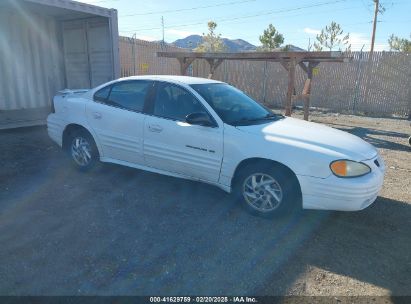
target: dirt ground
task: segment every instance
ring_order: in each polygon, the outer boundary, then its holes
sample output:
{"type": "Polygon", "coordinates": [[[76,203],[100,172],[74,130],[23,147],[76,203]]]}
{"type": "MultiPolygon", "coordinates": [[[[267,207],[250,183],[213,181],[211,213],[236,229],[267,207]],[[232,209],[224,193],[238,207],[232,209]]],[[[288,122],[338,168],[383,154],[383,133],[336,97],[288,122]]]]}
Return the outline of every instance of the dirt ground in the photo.
{"type": "Polygon", "coordinates": [[[359,212],[329,212],[309,211],[299,212],[285,218],[270,220],[254,217],[232,202],[227,194],[212,186],[159,175],[119,166],[106,164],[91,174],[80,173],[72,169],[59,148],[48,138],[44,127],[24,128],[0,132],[0,295],[281,295],[322,295],[343,296],[370,295],[374,296],[411,295],[411,149],[406,140],[411,134],[410,121],[398,119],[382,119],[315,113],[310,119],[356,134],[377,147],[385,160],[387,169],[384,187],[377,200],[371,207],[359,212]]]}

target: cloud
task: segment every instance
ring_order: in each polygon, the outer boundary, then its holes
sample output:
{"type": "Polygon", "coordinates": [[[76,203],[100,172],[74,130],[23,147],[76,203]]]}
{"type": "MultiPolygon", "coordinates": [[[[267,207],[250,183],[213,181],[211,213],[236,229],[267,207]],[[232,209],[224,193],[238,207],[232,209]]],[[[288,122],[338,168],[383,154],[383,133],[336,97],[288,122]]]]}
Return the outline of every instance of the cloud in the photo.
{"type": "MultiPolygon", "coordinates": [[[[350,34],[349,43],[351,46],[351,50],[354,51],[360,51],[363,46],[364,46],[363,51],[369,51],[370,49],[371,41],[370,36],[371,35],[362,33],[356,32],[351,32],[350,34]]],[[[387,43],[376,42],[374,46],[374,50],[377,51],[389,50],[389,47],[387,43]]],[[[307,27],[303,29],[303,32],[310,35],[318,35],[322,31],[307,27]]]]}
{"type": "Polygon", "coordinates": [[[136,38],[139,39],[148,41],[152,41],[159,40],[158,38],[152,36],[144,35],[138,35],[137,33],[136,38]]]}
{"type": "Polygon", "coordinates": [[[375,51],[389,51],[390,49],[389,44],[387,43],[375,43],[374,48],[375,51]]]}
{"type": "Polygon", "coordinates": [[[188,31],[173,29],[166,29],[166,33],[169,34],[183,38],[188,37],[186,36],[195,35],[197,34],[202,35],[196,32],[188,31]]]}
{"type": "Polygon", "coordinates": [[[350,33],[349,43],[351,44],[352,48],[352,50],[360,50],[363,45],[364,45],[364,49],[369,48],[370,44],[370,39],[365,35],[362,33],[358,33],[352,32],[354,33],[350,33]]]}
{"type": "Polygon", "coordinates": [[[318,30],[306,27],[306,28],[303,29],[304,32],[311,35],[317,35],[321,33],[321,30],[318,30]]]}
{"type": "MultiPolygon", "coordinates": [[[[349,42],[351,45],[351,49],[354,51],[359,51],[364,46],[363,50],[365,51],[369,51],[371,46],[371,39],[368,34],[360,33],[352,32],[354,33],[350,33],[350,37],[349,42]]],[[[389,50],[389,45],[386,43],[375,42],[374,46],[374,50],[377,51],[389,50]]]]}

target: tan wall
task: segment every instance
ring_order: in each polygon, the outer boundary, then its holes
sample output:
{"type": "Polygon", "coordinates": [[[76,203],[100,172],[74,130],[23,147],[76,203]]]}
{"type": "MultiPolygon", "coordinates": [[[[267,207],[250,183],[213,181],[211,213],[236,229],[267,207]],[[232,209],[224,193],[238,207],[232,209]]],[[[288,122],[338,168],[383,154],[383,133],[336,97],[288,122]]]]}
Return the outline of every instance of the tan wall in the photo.
{"type": "Polygon", "coordinates": [[[166,44],[152,42],[124,37],[120,37],[119,41],[120,55],[121,77],[125,77],[135,75],[157,75],[161,74],[178,75],[180,72],[180,67],[178,62],[176,59],[162,58],[157,57],[156,52],[163,51],[178,51],[185,50],[177,47],[172,47],[166,44]]]}
{"type": "MultiPolygon", "coordinates": [[[[348,63],[323,63],[319,65],[318,74],[314,76],[311,95],[311,106],[339,112],[407,116],[411,111],[411,54],[404,54],[393,52],[375,52],[371,64],[367,63],[369,53],[352,52],[353,60],[348,63]]],[[[241,89],[258,101],[270,106],[283,107],[285,100],[287,88],[287,73],[280,63],[248,61],[224,61],[216,70],[213,78],[229,83],[241,89]]],[[[120,52],[121,76],[148,74],[170,74],[179,75],[180,67],[177,59],[160,58],[155,55],[157,51],[176,51],[187,50],[158,43],[120,37],[120,52]]],[[[189,73],[198,77],[207,77],[209,73],[209,64],[204,60],[195,60],[189,73]]],[[[297,94],[301,93],[305,79],[305,73],[297,66],[296,81],[297,94]]],[[[294,104],[302,106],[302,102],[297,100],[294,104]]]]}

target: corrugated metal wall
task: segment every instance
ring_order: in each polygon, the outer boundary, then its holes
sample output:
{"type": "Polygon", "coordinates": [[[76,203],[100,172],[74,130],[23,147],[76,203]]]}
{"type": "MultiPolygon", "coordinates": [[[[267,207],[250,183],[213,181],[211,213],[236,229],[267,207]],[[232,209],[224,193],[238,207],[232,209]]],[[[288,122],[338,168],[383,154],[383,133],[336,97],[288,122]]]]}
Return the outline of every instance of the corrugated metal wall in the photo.
{"type": "Polygon", "coordinates": [[[61,43],[58,25],[54,18],[45,16],[30,12],[24,11],[14,11],[2,8],[0,12],[0,110],[26,109],[43,107],[49,105],[52,97],[56,91],[64,88],[64,67],[61,48],[61,43]]]}
{"type": "Polygon", "coordinates": [[[64,46],[64,54],[66,70],[67,88],[74,89],[81,89],[94,87],[109,81],[113,79],[113,66],[112,47],[109,28],[109,23],[107,18],[98,17],[92,18],[66,21],[62,23],[64,46]]]}

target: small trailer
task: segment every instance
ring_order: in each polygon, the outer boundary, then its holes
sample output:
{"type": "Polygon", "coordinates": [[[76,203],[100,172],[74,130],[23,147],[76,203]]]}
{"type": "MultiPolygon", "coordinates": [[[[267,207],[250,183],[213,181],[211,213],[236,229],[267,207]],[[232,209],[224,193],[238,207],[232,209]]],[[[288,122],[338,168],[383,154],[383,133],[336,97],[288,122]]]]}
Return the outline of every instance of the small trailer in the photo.
{"type": "Polygon", "coordinates": [[[74,1],[64,0],[1,0],[0,6],[0,129],[43,124],[49,111],[52,97],[59,91],[63,89],[88,89],[119,77],[119,60],[117,11],[74,1]]]}

